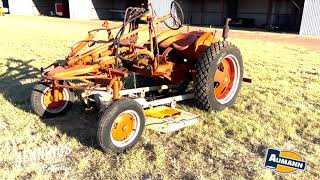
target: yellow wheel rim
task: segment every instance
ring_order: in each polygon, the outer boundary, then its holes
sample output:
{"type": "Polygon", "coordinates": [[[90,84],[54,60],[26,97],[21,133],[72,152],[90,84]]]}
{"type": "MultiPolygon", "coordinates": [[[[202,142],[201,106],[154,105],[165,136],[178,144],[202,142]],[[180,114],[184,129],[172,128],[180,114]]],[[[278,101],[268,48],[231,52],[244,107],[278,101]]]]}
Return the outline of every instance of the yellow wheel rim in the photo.
{"type": "Polygon", "coordinates": [[[46,108],[50,110],[58,109],[63,107],[65,105],[64,96],[62,92],[57,93],[59,94],[59,101],[55,102],[53,101],[52,90],[50,89],[46,91],[43,95],[43,103],[46,108]]]}
{"type": "Polygon", "coordinates": [[[112,131],[112,136],[114,140],[119,141],[124,141],[129,138],[132,133],[134,130],[135,122],[135,118],[132,114],[128,113],[124,113],[117,117],[117,118],[113,124],[112,131]]]}

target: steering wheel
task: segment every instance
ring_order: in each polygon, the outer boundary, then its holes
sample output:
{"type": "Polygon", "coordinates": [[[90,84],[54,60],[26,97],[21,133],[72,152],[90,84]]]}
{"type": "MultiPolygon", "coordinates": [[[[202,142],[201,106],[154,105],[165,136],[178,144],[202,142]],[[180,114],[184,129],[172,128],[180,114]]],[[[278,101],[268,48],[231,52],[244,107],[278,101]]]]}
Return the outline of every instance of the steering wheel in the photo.
{"type": "Polygon", "coordinates": [[[184,20],[184,16],[183,11],[180,5],[175,1],[174,0],[171,4],[170,9],[170,14],[172,18],[173,22],[168,22],[164,21],[164,24],[169,28],[173,30],[176,30],[181,28],[183,24],[184,20]]]}

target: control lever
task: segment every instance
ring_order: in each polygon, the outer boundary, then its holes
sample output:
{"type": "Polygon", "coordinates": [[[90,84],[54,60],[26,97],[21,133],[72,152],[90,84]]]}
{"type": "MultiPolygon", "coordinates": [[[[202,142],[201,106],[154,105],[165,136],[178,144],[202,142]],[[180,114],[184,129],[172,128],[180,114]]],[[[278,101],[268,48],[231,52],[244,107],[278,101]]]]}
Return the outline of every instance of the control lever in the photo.
{"type": "Polygon", "coordinates": [[[228,37],[229,35],[229,33],[230,28],[229,23],[230,23],[232,19],[231,18],[227,18],[226,21],[226,22],[223,29],[223,35],[222,36],[225,41],[228,37]]]}

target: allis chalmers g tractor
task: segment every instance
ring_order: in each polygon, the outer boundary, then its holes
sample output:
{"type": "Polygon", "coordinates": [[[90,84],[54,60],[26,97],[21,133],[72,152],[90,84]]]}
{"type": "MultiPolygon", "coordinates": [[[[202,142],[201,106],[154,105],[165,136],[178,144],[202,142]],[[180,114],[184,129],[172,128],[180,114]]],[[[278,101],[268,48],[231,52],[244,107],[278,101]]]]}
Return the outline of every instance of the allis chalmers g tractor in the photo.
{"type": "Polygon", "coordinates": [[[178,101],[193,99],[198,108],[209,111],[214,110],[219,111],[234,104],[242,82],[243,74],[243,65],[241,53],[237,47],[226,41],[228,30],[228,19],[222,37],[217,37],[215,32],[181,30],[183,19],[183,13],[179,4],[173,1],[169,14],[161,18],[157,18],[150,4],[143,7],[128,7],[125,12],[123,23],[117,27],[111,27],[106,20],[102,28],[90,31],[87,39],[79,42],[73,47],[64,64],[53,64],[46,68],[42,68],[42,81],[35,86],[31,96],[32,105],[36,114],[43,118],[51,118],[64,113],[70,110],[74,100],[74,89],[83,90],[82,97],[86,104],[95,104],[100,109],[97,136],[98,142],[104,151],[110,150],[116,152],[122,152],[137,143],[146,125],[146,110],[159,106],[169,104],[173,105],[178,101]],[[108,35],[107,40],[94,40],[95,34],[100,31],[106,31],[108,35]],[[138,34],[144,31],[148,33],[148,41],[138,44],[138,34]],[[156,34],[155,26],[164,23],[169,29],[156,34]],[[114,37],[112,31],[119,30],[114,37]],[[133,82],[131,87],[127,82],[133,82]]]}

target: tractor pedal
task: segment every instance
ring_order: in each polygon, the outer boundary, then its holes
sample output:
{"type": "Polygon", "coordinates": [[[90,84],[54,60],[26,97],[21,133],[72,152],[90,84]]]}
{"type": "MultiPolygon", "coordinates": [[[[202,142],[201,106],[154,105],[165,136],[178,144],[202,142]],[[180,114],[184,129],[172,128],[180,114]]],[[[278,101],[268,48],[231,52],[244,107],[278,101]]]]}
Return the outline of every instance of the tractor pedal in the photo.
{"type": "Polygon", "coordinates": [[[243,78],[243,82],[252,83],[252,79],[248,78],[243,78]]]}

